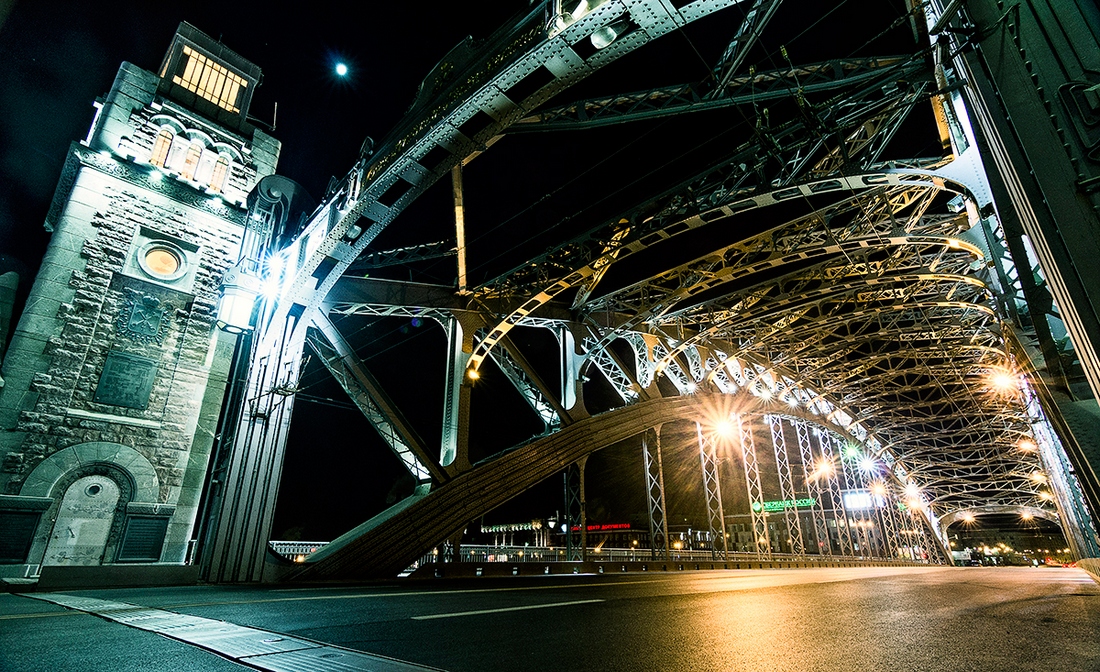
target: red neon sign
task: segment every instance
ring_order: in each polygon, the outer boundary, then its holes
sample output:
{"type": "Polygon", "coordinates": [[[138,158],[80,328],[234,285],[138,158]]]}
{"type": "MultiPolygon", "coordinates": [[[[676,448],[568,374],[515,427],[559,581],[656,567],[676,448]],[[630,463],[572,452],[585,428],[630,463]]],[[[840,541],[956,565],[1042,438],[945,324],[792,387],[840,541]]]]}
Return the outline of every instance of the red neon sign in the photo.
{"type": "MultiPolygon", "coordinates": [[[[626,530],[632,529],[629,523],[616,523],[612,524],[586,525],[586,531],[591,532],[626,530]]],[[[579,526],[572,526],[571,531],[579,531],[579,526]]]]}

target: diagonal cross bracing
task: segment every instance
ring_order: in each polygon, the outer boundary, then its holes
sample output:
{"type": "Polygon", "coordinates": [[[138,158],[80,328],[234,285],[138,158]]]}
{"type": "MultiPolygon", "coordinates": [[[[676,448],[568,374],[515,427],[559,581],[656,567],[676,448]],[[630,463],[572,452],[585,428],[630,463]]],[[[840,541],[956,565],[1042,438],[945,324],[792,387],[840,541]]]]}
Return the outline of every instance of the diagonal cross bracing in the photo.
{"type": "Polygon", "coordinates": [[[308,334],[306,342],[402,463],[418,482],[439,481],[446,480],[446,474],[430,456],[410,426],[369,373],[336,328],[326,316],[319,315],[313,320],[317,328],[308,334]]]}

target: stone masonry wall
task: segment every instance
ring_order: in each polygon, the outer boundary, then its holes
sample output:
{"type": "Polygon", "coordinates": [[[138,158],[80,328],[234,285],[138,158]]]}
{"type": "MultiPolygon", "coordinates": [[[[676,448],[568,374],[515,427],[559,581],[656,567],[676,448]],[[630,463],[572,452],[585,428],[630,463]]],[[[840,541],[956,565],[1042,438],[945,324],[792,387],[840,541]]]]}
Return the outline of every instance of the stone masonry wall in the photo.
{"type": "Polygon", "coordinates": [[[70,445],[101,441],[130,446],[147,458],[157,471],[160,504],[180,505],[170,525],[169,540],[174,549],[163,559],[180,562],[192,524],[211,443],[203,437],[201,455],[190,454],[202,415],[204,432],[213,435],[232,342],[221,344],[213,325],[218,283],[226,268],[237,259],[241,227],[84,167],[74,189],[74,198],[96,204],[64,215],[54,237],[74,243],[73,230],[85,236],[78,254],[83,263],[68,271],[67,291],[59,293],[52,335],[47,323],[37,325],[47,333],[38,368],[30,383],[12,433],[23,437],[18,447],[10,445],[2,463],[3,494],[18,494],[24,478],[43,460],[70,445]],[[198,268],[190,294],[121,273],[141,226],[198,246],[198,268]],[[157,370],[147,408],[139,409],[99,403],[94,399],[108,354],[113,351],[157,361],[157,370]],[[157,306],[164,322],[161,341],[137,337],[126,327],[135,300],[157,306]],[[219,387],[212,400],[206,392],[209,381],[219,387]],[[218,380],[209,380],[212,366],[218,380]]]}

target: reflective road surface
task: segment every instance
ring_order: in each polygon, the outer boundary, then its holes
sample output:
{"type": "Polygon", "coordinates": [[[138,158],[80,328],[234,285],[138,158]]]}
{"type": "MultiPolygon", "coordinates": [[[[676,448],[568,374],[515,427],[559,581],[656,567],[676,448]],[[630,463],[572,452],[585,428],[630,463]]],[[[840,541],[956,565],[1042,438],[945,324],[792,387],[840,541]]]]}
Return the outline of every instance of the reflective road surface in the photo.
{"type": "Polygon", "coordinates": [[[422,665],[449,670],[670,670],[860,671],[865,670],[1026,670],[1059,671],[1100,670],[1100,587],[1081,570],[1056,568],[869,568],[865,569],[754,570],[412,582],[352,587],[276,588],[191,587],[187,588],[72,591],[54,601],[77,601],[84,612],[26,596],[0,594],[0,670],[241,670],[243,661],[264,670],[415,669],[422,665]],[[266,647],[313,647],[310,659],[208,651],[200,646],[123,625],[88,612],[118,602],[164,610],[138,613],[135,622],[166,623],[177,614],[195,616],[173,632],[258,628],[266,647]],[[375,658],[355,658],[352,650],[376,654],[375,658]]]}

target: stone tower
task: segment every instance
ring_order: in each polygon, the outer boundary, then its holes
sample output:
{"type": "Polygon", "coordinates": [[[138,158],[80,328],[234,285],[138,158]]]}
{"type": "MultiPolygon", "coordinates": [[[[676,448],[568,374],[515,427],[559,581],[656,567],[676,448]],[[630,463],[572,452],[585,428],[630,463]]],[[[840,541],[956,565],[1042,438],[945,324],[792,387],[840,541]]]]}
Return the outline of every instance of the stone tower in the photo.
{"type": "Polygon", "coordinates": [[[0,417],[0,577],[35,577],[41,568],[143,563],[184,564],[188,552],[237,336],[215,328],[215,308],[224,271],[238,259],[248,193],[260,178],[274,173],[281,145],[246,121],[249,104],[261,77],[260,69],[184,22],[157,73],[124,62],[108,95],[95,103],[96,115],[86,139],[72,144],[45,224],[52,240],[3,360],[0,417]]]}

